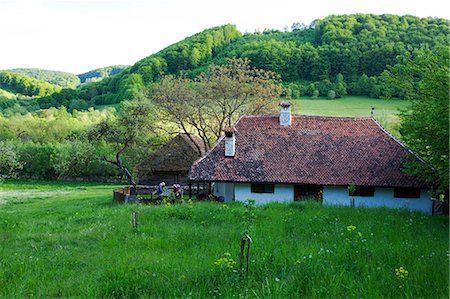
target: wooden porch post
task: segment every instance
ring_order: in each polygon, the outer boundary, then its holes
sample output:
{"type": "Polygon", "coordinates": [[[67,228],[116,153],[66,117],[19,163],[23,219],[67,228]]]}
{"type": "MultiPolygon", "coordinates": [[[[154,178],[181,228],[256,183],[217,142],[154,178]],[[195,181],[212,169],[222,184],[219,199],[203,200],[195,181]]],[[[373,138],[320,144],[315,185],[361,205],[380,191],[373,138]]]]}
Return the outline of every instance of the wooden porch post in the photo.
{"type": "Polygon", "coordinates": [[[211,193],[212,189],[211,191],[212,187],[212,183],[210,180],[208,183],[208,196],[212,194],[212,191],[211,193]]]}

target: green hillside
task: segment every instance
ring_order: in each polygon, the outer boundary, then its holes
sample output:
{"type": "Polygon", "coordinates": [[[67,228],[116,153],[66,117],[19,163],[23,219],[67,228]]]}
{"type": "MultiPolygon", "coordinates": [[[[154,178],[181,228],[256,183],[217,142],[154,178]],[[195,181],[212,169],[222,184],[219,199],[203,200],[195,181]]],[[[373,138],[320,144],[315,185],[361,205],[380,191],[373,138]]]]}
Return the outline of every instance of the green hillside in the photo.
{"type": "Polygon", "coordinates": [[[91,105],[97,104],[109,104],[132,98],[137,91],[152,82],[157,81],[161,73],[172,74],[183,73],[192,77],[204,70],[212,63],[221,63],[230,57],[245,57],[251,60],[253,66],[277,72],[285,83],[291,82],[290,90],[296,94],[311,95],[316,91],[321,95],[326,96],[329,90],[334,90],[337,97],[347,94],[356,95],[365,95],[373,97],[390,96],[404,97],[401,90],[395,86],[389,86],[384,83],[382,74],[387,68],[402,61],[398,58],[406,55],[416,48],[427,47],[433,49],[447,45],[447,36],[449,32],[448,20],[433,18],[422,18],[407,16],[356,14],[358,15],[331,16],[313,22],[308,26],[297,26],[290,32],[282,32],[275,30],[267,30],[262,32],[242,35],[233,25],[228,25],[212,28],[185,39],[139,61],[119,74],[81,88],[78,98],[90,101],[91,105]]]}
{"type": "Polygon", "coordinates": [[[54,85],[57,85],[63,88],[75,88],[80,85],[80,79],[75,75],[70,73],[58,71],[47,70],[43,69],[31,68],[14,68],[7,71],[10,72],[16,73],[47,82],[54,85]]]}
{"type": "Polygon", "coordinates": [[[161,74],[185,75],[192,78],[208,68],[212,64],[223,64],[227,58],[236,57],[250,58],[253,67],[274,71],[279,74],[287,90],[287,94],[295,98],[302,96],[327,96],[331,90],[333,97],[339,98],[346,95],[367,96],[374,98],[391,97],[406,98],[406,92],[400,87],[387,83],[383,74],[385,70],[398,64],[402,65],[413,50],[423,47],[434,50],[443,47],[448,47],[447,37],[450,31],[448,20],[433,18],[420,18],[412,16],[357,14],[337,16],[333,15],[320,20],[315,20],[308,26],[293,26],[291,31],[268,30],[242,35],[233,24],[211,28],[187,38],[139,61],[117,74],[122,66],[114,66],[92,71],[79,75],[82,83],[76,92],[66,91],[42,98],[38,102],[41,108],[66,106],[75,101],[78,108],[118,103],[125,99],[132,99],[140,90],[159,80],[161,74]],[[108,75],[112,75],[101,80],[98,79],[108,75]]]}
{"type": "Polygon", "coordinates": [[[113,66],[105,67],[96,69],[82,74],[79,74],[78,77],[80,80],[81,84],[86,83],[98,81],[107,77],[112,76],[118,74],[128,67],[127,65],[115,65],[113,66]]]}
{"type": "Polygon", "coordinates": [[[30,97],[39,97],[48,96],[52,94],[61,90],[61,87],[47,83],[47,82],[36,79],[23,75],[11,72],[0,72],[0,88],[14,94],[19,94],[30,97]]]}
{"type": "Polygon", "coordinates": [[[167,73],[178,74],[183,71],[196,68],[211,61],[220,47],[233,41],[242,35],[233,25],[226,25],[212,28],[187,38],[164,49],[159,52],[139,61],[116,76],[106,78],[100,82],[83,86],[80,91],[80,98],[86,98],[96,105],[110,104],[119,102],[124,99],[131,99],[145,85],[158,79],[162,73],[167,73]]]}

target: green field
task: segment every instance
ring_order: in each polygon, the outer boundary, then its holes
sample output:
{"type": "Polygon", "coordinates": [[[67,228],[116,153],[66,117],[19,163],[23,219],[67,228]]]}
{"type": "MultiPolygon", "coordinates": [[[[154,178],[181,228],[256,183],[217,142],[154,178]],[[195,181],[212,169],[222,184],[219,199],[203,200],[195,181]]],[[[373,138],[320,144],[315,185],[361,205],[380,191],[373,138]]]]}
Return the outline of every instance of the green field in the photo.
{"type": "Polygon", "coordinates": [[[398,117],[399,109],[407,109],[410,102],[403,100],[390,99],[388,100],[357,96],[347,96],[340,99],[335,99],[331,100],[324,98],[313,99],[304,97],[298,100],[292,100],[293,106],[293,113],[307,115],[332,116],[357,117],[371,117],[371,108],[374,107],[374,118],[378,120],[381,124],[395,135],[399,136],[398,131],[399,119],[398,117]]]}
{"type": "Polygon", "coordinates": [[[184,203],[173,206],[116,205],[111,204],[113,185],[74,183],[5,181],[0,187],[0,298],[44,297],[123,297],[206,298],[212,297],[287,298],[313,297],[328,298],[399,298],[403,297],[448,298],[448,217],[432,217],[400,210],[323,207],[316,203],[272,204],[255,208],[249,213],[244,205],[237,203],[224,204],[209,202],[184,203]],[[239,272],[240,237],[247,222],[253,223],[250,230],[253,239],[248,277],[241,277],[239,272]],[[137,232],[131,227],[131,212],[138,212],[139,225],[137,232]],[[407,275],[400,273],[400,266],[408,271],[407,275]]]}

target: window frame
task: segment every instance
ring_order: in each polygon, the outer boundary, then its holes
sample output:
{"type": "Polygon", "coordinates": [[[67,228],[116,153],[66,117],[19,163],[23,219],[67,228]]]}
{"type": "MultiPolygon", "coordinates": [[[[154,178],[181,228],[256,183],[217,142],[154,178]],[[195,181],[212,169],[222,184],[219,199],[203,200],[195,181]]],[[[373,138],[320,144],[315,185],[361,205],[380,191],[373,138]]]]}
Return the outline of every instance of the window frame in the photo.
{"type": "Polygon", "coordinates": [[[275,192],[275,184],[254,183],[251,183],[250,189],[251,193],[268,194],[274,194],[275,192]]]}
{"type": "Polygon", "coordinates": [[[416,199],[420,198],[421,196],[421,189],[419,188],[414,188],[398,187],[394,187],[393,192],[393,197],[396,198],[416,199]]]}
{"type": "Polygon", "coordinates": [[[355,186],[355,191],[351,193],[349,190],[348,194],[349,196],[362,197],[374,197],[375,195],[375,187],[371,186],[355,186]]]}

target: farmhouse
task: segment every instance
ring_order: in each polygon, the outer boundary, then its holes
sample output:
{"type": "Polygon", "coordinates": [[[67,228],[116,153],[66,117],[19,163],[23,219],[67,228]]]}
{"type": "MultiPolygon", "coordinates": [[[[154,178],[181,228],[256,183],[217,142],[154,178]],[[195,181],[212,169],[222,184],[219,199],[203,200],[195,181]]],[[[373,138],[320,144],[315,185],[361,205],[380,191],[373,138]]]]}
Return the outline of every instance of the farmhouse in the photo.
{"type": "Polygon", "coordinates": [[[156,185],[163,181],[168,185],[179,184],[185,185],[188,180],[188,172],[194,161],[201,157],[205,154],[206,147],[202,139],[195,135],[179,134],[172,139],[154,153],[145,161],[139,166],[139,184],[144,185],[156,185]]]}
{"type": "Polygon", "coordinates": [[[190,181],[205,181],[214,183],[213,193],[227,201],[252,199],[261,204],[275,201],[288,202],[314,197],[323,199],[324,205],[342,205],[355,206],[405,208],[431,214],[433,205],[430,195],[430,185],[402,172],[402,161],[408,157],[417,157],[390,134],[374,119],[370,117],[352,118],[291,115],[290,103],[282,102],[280,116],[242,116],[233,127],[225,129],[225,136],[220,139],[215,147],[202,158],[193,163],[189,176],[190,181]]]}

